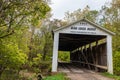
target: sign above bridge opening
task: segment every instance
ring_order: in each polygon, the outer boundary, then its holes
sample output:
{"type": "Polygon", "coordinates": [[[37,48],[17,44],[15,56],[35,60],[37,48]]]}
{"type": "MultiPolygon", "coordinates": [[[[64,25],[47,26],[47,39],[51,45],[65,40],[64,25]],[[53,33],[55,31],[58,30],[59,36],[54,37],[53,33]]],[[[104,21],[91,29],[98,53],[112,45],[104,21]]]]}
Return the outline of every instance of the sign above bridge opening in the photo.
{"type": "Polygon", "coordinates": [[[56,32],[60,33],[64,33],[77,34],[83,34],[96,35],[114,35],[114,33],[96,24],[92,22],[90,22],[90,21],[86,19],[81,19],[83,20],[80,20],[71,24],[67,26],[58,28],[59,29],[54,30],[54,34],[56,32]]]}
{"type": "Polygon", "coordinates": [[[92,26],[86,22],[81,21],[81,22],[78,23],[70,26],[70,32],[73,33],[79,33],[92,34],[96,34],[97,29],[95,29],[97,28],[92,26]]]}

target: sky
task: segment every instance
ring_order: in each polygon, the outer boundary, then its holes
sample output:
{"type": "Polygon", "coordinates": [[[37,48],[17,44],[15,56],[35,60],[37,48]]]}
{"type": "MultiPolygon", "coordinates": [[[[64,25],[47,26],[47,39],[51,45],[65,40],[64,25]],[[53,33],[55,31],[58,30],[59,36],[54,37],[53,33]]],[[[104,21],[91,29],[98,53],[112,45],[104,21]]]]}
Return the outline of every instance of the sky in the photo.
{"type": "Polygon", "coordinates": [[[64,17],[65,12],[70,11],[68,12],[72,12],[80,8],[80,9],[84,9],[87,5],[89,6],[91,10],[100,10],[102,6],[106,3],[113,1],[111,0],[51,0],[52,2],[53,3],[49,6],[52,8],[52,15],[53,13],[52,20],[53,18],[58,19],[63,19],[64,17]]]}

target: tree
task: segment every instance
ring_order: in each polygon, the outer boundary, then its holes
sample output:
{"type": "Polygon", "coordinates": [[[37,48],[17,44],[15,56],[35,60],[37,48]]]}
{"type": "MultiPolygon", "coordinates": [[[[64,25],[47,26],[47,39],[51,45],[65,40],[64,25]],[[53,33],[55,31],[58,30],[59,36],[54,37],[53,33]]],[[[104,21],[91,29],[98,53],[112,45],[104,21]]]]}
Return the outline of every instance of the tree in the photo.
{"type": "Polygon", "coordinates": [[[111,4],[110,3],[109,7],[107,6],[103,6],[101,12],[101,14],[103,17],[101,21],[104,27],[107,28],[107,29],[112,31],[116,33],[114,37],[113,38],[113,49],[114,51],[118,51],[119,50],[120,52],[120,45],[119,47],[120,43],[120,40],[119,35],[120,37],[119,31],[120,33],[120,26],[119,28],[120,22],[120,8],[119,4],[120,6],[120,1],[118,0],[113,0],[111,4]]]}
{"type": "Polygon", "coordinates": [[[50,7],[48,6],[46,1],[42,0],[33,0],[35,1],[31,0],[1,0],[0,3],[0,38],[3,38],[8,36],[14,33],[16,28],[17,28],[28,26],[32,24],[34,26],[38,25],[38,24],[43,17],[44,19],[46,14],[49,10],[50,12],[50,7]]]}
{"type": "Polygon", "coordinates": [[[0,77],[2,73],[5,69],[11,70],[12,69],[19,70],[22,65],[26,63],[27,59],[29,58],[28,55],[29,51],[30,51],[28,47],[31,42],[33,37],[35,33],[34,29],[32,33],[32,37],[31,35],[30,28],[33,27],[37,27],[41,25],[42,19],[44,19],[46,16],[47,12],[51,11],[50,10],[50,6],[49,8],[48,3],[46,0],[1,0],[0,3],[0,46],[0,77]]]}
{"type": "Polygon", "coordinates": [[[85,17],[86,18],[94,22],[97,22],[97,17],[98,19],[99,12],[95,10],[90,10],[89,6],[86,6],[83,10],[79,9],[75,11],[71,12],[73,13],[67,12],[66,11],[65,15],[64,19],[69,23],[74,22],[81,19],[85,17]]]}
{"type": "Polygon", "coordinates": [[[25,63],[27,60],[27,55],[22,52],[22,50],[18,49],[18,45],[10,42],[6,42],[2,40],[0,41],[2,41],[0,49],[0,77],[2,73],[6,68],[11,69],[15,69],[13,70],[19,69],[21,65],[25,64],[25,63]]]}
{"type": "Polygon", "coordinates": [[[46,27],[45,26],[41,27],[41,35],[42,33],[41,41],[41,47],[43,56],[42,57],[45,62],[47,56],[50,55],[49,57],[51,57],[52,51],[52,40],[53,42],[52,35],[52,31],[50,30],[50,26],[46,27]]]}

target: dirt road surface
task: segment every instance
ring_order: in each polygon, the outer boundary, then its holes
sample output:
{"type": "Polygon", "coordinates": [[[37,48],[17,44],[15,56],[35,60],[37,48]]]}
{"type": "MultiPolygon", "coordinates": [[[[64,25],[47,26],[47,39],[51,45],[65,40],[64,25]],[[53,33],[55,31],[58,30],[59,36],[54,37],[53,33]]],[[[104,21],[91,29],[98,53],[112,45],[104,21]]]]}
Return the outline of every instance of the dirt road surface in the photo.
{"type": "Polygon", "coordinates": [[[70,78],[72,80],[113,80],[115,79],[111,79],[101,75],[98,73],[90,71],[90,72],[86,70],[87,71],[80,72],[82,73],[77,72],[77,73],[72,72],[68,72],[66,73],[68,78],[70,78]]]}
{"type": "Polygon", "coordinates": [[[115,80],[110,78],[109,78],[101,75],[100,73],[96,72],[83,68],[78,68],[74,66],[70,66],[72,65],[68,66],[70,65],[65,66],[63,65],[57,69],[59,70],[57,71],[61,72],[66,73],[68,78],[70,78],[72,80],[115,80]]]}

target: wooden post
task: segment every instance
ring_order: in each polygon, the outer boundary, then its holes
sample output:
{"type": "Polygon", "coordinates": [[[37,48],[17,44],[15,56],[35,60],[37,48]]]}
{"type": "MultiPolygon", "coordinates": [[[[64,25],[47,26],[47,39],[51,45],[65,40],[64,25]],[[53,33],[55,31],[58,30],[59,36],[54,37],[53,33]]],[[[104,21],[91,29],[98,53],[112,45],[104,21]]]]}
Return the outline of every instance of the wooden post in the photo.
{"type": "Polygon", "coordinates": [[[78,50],[78,60],[81,61],[80,50],[78,50]]]}
{"type": "MultiPolygon", "coordinates": [[[[98,56],[99,56],[99,64],[103,63],[102,62],[102,60],[103,48],[101,44],[100,46],[99,52],[100,50],[100,52],[98,56]]],[[[104,58],[103,57],[103,59],[104,59],[104,58]]]]}
{"type": "MultiPolygon", "coordinates": [[[[81,62],[83,62],[82,52],[82,48],[80,48],[80,54],[81,62]]],[[[83,66],[85,65],[81,63],[82,67],[83,66]]]]}
{"type": "Polygon", "coordinates": [[[70,52],[70,62],[72,62],[72,52],[70,52]]]}
{"type": "Polygon", "coordinates": [[[107,60],[108,72],[112,74],[113,74],[113,69],[112,56],[112,38],[109,34],[107,37],[107,60]]]}
{"type": "Polygon", "coordinates": [[[57,68],[58,64],[57,59],[58,61],[58,50],[59,38],[59,33],[55,33],[54,36],[54,40],[53,51],[52,64],[52,72],[57,72],[57,68]]]}
{"type": "MultiPolygon", "coordinates": [[[[93,64],[95,64],[95,59],[92,47],[91,43],[90,45],[89,43],[90,53],[92,57],[93,62],[92,60],[93,64]]],[[[95,67],[96,69],[96,66],[95,67]]]]}
{"type": "Polygon", "coordinates": [[[83,51],[83,50],[82,48],[82,52],[81,52],[83,56],[83,58],[84,58],[86,63],[87,63],[89,69],[91,69],[90,64],[89,66],[88,61],[83,51]]]}
{"type": "MultiPolygon", "coordinates": [[[[96,46],[95,50],[96,48],[95,53],[95,65],[99,64],[98,63],[98,41],[96,41],[96,46]]],[[[98,71],[98,69],[99,68],[95,67],[95,71],[98,71]]]]}

